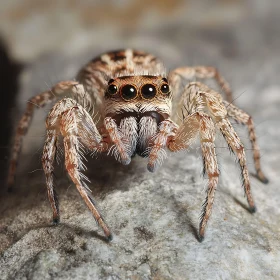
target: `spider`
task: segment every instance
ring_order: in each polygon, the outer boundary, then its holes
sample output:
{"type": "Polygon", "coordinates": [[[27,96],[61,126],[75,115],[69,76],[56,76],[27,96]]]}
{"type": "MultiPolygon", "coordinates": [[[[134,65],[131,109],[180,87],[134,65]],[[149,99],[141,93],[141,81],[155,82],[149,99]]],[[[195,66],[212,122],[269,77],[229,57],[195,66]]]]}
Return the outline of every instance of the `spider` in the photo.
{"type": "Polygon", "coordinates": [[[153,55],[140,51],[127,49],[105,53],[92,60],[79,71],[75,80],[63,81],[58,83],[50,90],[39,94],[30,99],[25,112],[18,125],[10,163],[8,178],[8,186],[13,185],[23,137],[27,132],[35,107],[42,107],[48,103],[57,100],[46,118],[46,139],[43,150],[42,160],[49,200],[53,211],[53,223],[58,224],[60,219],[58,201],[54,186],[54,161],[60,136],[63,138],[65,157],[65,167],[71,179],[107,238],[112,240],[112,234],[104,219],[97,209],[91,194],[85,183],[87,179],[83,173],[85,166],[83,162],[84,151],[88,152],[113,154],[118,161],[125,165],[129,164],[133,156],[137,155],[147,158],[147,169],[152,173],[159,167],[166,155],[166,150],[175,152],[188,149],[198,135],[200,139],[202,155],[205,171],[208,176],[208,184],[205,201],[202,208],[202,213],[198,231],[199,241],[204,240],[206,225],[210,217],[219,177],[219,172],[215,148],[215,138],[216,130],[220,131],[228,144],[229,148],[236,154],[241,170],[245,194],[249,205],[249,209],[252,213],[257,210],[252,196],[244,148],[229,119],[234,119],[239,123],[247,125],[252,146],[255,166],[258,179],[264,183],[268,182],[261,169],[260,162],[260,155],[253,122],[251,116],[232,104],[232,95],[229,85],[215,68],[202,66],[194,67],[182,67],[174,69],[167,74],[160,60],[153,55]],[[217,92],[198,81],[189,83],[182,89],[181,85],[186,80],[195,80],[196,78],[204,79],[214,78],[226,95],[227,101],[217,92]],[[93,113],[99,112],[100,121],[94,121],[93,113]],[[178,116],[178,112],[182,112],[182,118],[178,116]],[[172,115],[172,107],[176,108],[172,115]]]}

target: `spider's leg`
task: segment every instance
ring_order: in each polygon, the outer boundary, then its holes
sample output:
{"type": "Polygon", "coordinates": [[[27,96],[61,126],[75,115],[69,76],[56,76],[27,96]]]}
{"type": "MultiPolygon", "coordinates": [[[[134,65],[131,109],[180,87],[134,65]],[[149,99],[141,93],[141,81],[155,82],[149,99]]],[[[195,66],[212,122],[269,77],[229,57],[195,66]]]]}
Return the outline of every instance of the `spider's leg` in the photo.
{"type": "MultiPolygon", "coordinates": [[[[48,136],[51,135],[53,130],[59,131],[64,138],[65,160],[66,169],[69,175],[85,202],[108,239],[112,238],[111,233],[103,218],[97,208],[89,190],[84,182],[88,180],[82,173],[85,167],[82,161],[83,157],[83,146],[90,150],[107,150],[103,146],[102,139],[91,117],[87,111],[73,99],[67,98],[57,102],[49,114],[46,123],[48,132],[48,136]]],[[[46,142],[43,154],[43,166],[47,179],[47,185],[50,201],[53,208],[54,220],[57,218],[58,210],[55,203],[55,198],[52,194],[53,188],[53,179],[50,173],[52,169],[52,164],[54,157],[48,159],[49,147],[54,148],[54,135],[53,138],[47,138],[47,140],[53,140],[51,145],[46,142]]]]}
{"type": "Polygon", "coordinates": [[[261,169],[260,158],[260,151],[259,147],[257,143],[255,130],[254,125],[252,118],[252,117],[242,110],[230,103],[226,101],[224,101],[224,103],[227,109],[228,115],[228,116],[233,118],[234,119],[239,123],[247,125],[247,129],[248,127],[250,141],[253,149],[253,155],[255,167],[257,173],[257,177],[261,182],[265,183],[265,184],[269,182],[267,178],[265,176],[261,169]]]}
{"type": "Polygon", "coordinates": [[[60,219],[59,212],[59,205],[57,195],[54,188],[54,181],[53,176],[54,166],[53,164],[57,148],[58,134],[57,130],[55,129],[48,129],[44,147],[43,150],[42,160],[42,164],[46,178],[46,184],[47,188],[48,196],[53,212],[53,223],[55,224],[59,223],[60,219]]]}
{"type": "Polygon", "coordinates": [[[213,90],[209,88],[205,85],[198,82],[194,82],[189,84],[189,91],[197,91],[199,95],[203,98],[203,101],[207,106],[216,123],[216,125],[221,131],[230,148],[234,151],[238,158],[241,169],[243,180],[243,185],[244,189],[251,212],[255,212],[256,210],[255,204],[251,193],[251,189],[250,185],[249,174],[246,163],[246,159],[244,147],[240,139],[234,130],[231,124],[227,118],[227,109],[223,103],[221,95],[213,90]]]}
{"type": "Polygon", "coordinates": [[[16,131],[14,142],[11,153],[11,159],[10,159],[7,183],[10,190],[14,184],[15,178],[16,168],[20,152],[22,146],[22,142],[23,138],[27,131],[30,125],[31,120],[34,113],[34,109],[38,107],[39,108],[43,107],[47,104],[51,102],[60,96],[69,95],[69,93],[74,93],[75,91],[79,92],[79,88],[77,87],[78,83],[74,81],[65,81],[57,84],[50,90],[39,94],[33,97],[28,101],[27,106],[23,115],[18,124],[16,131]]]}
{"type": "Polygon", "coordinates": [[[237,156],[241,170],[242,175],[243,179],[243,185],[244,189],[250,209],[252,213],[256,211],[256,207],[251,193],[251,189],[249,177],[249,174],[246,163],[246,159],[244,147],[239,138],[228,119],[223,119],[217,124],[222,133],[230,148],[234,151],[237,156]]]}
{"type": "Polygon", "coordinates": [[[196,66],[192,67],[182,67],[174,69],[169,75],[169,79],[171,79],[171,84],[174,84],[173,81],[175,82],[175,85],[181,82],[179,77],[183,77],[184,79],[191,80],[197,78],[203,79],[207,79],[211,78],[216,80],[217,84],[219,85],[223,92],[225,92],[227,101],[232,102],[233,102],[232,91],[228,83],[216,68],[212,67],[202,66],[196,66]]]}
{"type": "Polygon", "coordinates": [[[179,128],[175,136],[171,137],[169,142],[167,146],[171,151],[175,151],[184,150],[188,148],[194,140],[199,133],[204,164],[208,177],[208,184],[206,198],[203,207],[199,229],[199,238],[201,242],[204,238],[206,225],[210,217],[214,200],[215,191],[218,183],[219,173],[216,154],[214,141],[215,139],[215,126],[213,122],[211,117],[204,113],[200,112],[197,112],[187,116],[184,120],[183,123],[179,128]]]}

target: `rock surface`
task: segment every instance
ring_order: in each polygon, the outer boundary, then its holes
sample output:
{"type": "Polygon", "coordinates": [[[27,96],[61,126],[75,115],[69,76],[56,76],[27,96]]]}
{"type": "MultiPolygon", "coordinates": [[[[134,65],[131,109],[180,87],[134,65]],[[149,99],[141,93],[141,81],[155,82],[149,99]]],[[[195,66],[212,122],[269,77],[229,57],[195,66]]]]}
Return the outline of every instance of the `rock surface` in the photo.
{"type": "MultiPolygon", "coordinates": [[[[25,140],[17,178],[17,189],[8,195],[2,187],[0,209],[0,279],[278,279],[280,274],[280,193],[279,189],[280,133],[280,94],[279,72],[280,68],[280,50],[279,17],[276,12],[262,17],[249,17],[233,24],[222,25],[188,26],[182,20],[151,28],[130,37],[124,34],[110,37],[110,49],[128,46],[150,51],[162,58],[168,69],[181,65],[212,65],[218,67],[232,86],[236,98],[235,103],[253,116],[261,149],[263,170],[271,182],[265,186],[251,175],[252,188],[258,211],[253,215],[248,212],[235,159],[229,152],[224,141],[219,136],[216,143],[221,175],[213,211],[204,242],[198,243],[196,233],[207,180],[203,179],[200,150],[196,146],[188,152],[171,155],[157,172],[152,174],[146,171],[146,159],[135,158],[129,166],[123,166],[106,156],[95,159],[88,158],[86,175],[91,179],[90,188],[114,234],[113,242],[108,243],[73,185],[69,181],[61,163],[57,170],[57,187],[61,208],[61,225],[50,226],[51,209],[47,198],[43,174],[40,164],[40,154],[45,133],[43,124],[47,109],[36,112],[31,128],[25,140]]],[[[29,97],[47,88],[59,80],[74,77],[76,71],[90,58],[108,49],[108,44],[103,37],[103,41],[74,55],[58,53],[39,58],[25,70],[19,102],[20,111],[29,97]]],[[[253,161],[246,129],[235,124],[234,127],[241,136],[246,147],[249,169],[254,174],[253,161]]]]}

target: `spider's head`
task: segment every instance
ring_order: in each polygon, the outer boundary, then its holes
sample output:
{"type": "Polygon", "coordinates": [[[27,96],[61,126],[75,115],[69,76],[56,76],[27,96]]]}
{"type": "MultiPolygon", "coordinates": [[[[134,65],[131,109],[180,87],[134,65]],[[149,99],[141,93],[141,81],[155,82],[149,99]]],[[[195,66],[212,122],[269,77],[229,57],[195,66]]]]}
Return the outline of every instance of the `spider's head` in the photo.
{"type": "Polygon", "coordinates": [[[142,75],[140,76],[124,76],[109,80],[105,94],[105,111],[110,114],[125,112],[135,112],[140,113],[151,112],[155,112],[166,115],[170,115],[171,107],[171,99],[172,95],[168,81],[165,77],[160,76],[142,75]]]}

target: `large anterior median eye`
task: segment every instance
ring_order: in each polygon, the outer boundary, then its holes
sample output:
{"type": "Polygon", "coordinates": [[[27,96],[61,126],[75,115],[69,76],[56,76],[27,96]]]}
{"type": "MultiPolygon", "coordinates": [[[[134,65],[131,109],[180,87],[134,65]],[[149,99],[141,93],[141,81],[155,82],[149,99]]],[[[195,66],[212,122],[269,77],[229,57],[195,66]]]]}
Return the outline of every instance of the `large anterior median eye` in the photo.
{"type": "Polygon", "coordinates": [[[146,85],[142,86],[141,91],[142,97],[145,99],[151,99],[155,97],[157,92],[156,87],[154,85],[150,84],[144,84],[146,85]]]}
{"type": "Polygon", "coordinates": [[[121,90],[121,95],[124,100],[130,100],[135,99],[137,95],[137,91],[135,87],[132,85],[128,85],[130,84],[123,86],[121,90]]]}

